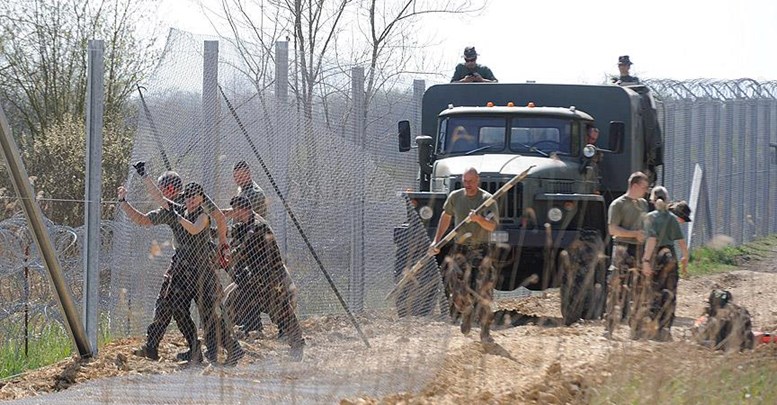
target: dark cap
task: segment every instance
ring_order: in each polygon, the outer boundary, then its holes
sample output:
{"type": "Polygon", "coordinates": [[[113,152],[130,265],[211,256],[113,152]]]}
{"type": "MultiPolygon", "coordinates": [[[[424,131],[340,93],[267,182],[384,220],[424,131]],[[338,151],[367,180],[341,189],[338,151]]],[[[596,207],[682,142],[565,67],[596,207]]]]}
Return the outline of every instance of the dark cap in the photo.
{"type": "Polygon", "coordinates": [[[477,58],[478,55],[476,51],[474,46],[469,46],[471,47],[465,47],[464,52],[464,58],[467,59],[477,58]]]}
{"type": "Polygon", "coordinates": [[[234,196],[230,201],[230,206],[234,209],[252,209],[250,201],[247,197],[238,195],[239,196],[234,196]]]}
{"type": "Polygon", "coordinates": [[[186,198],[197,195],[201,195],[203,196],[205,195],[203,187],[199,184],[195,182],[190,182],[185,186],[184,193],[184,197],[186,198]]]}
{"type": "Polygon", "coordinates": [[[634,64],[630,61],[630,59],[628,55],[622,55],[624,56],[619,56],[618,61],[618,65],[630,65],[634,64]]]}
{"type": "Polygon", "coordinates": [[[680,201],[678,202],[674,202],[669,205],[669,210],[676,216],[683,219],[686,222],[691,222],[690,213],[691,215],[691,210],[686,201],[680,201]]]}

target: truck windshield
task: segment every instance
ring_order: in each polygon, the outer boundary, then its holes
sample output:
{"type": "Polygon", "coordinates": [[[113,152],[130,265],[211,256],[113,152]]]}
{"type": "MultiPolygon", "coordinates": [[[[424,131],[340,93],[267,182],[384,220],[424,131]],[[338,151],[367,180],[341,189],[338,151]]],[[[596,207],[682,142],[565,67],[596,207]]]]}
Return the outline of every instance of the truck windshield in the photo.
{"type": "Polygon", "coordinates": [[[487,153],[504,153],[507,145],[510,153],[534,153],[545,156],[555,152],[563,154],[575,154],[577,149],[572,136],[572,121],[561,117],[516,116],[490,117],[454,116],[441,121],[437,145],[437,152],[441,154],[472,154],[480,152],[487,153]]]}
{"type": "Polygon", "coordinates": [[[572,144],[571,127],[572,122],[568,119],[548,117],[514,117],[511,121],[509,146],[511,151],[524,153],[529,152],[537,152],[542,153],[559,152],[564,154],[568,154],[575,149],[572,144]]]}
{"type": "Polygon", "coordinates": [[[451,154],[462,154],[479,150],[491,153],[504,150],[505,146],[507,118],[502,117],[453,117],[442,121],[437,146],[438,153],[451,154]]]}

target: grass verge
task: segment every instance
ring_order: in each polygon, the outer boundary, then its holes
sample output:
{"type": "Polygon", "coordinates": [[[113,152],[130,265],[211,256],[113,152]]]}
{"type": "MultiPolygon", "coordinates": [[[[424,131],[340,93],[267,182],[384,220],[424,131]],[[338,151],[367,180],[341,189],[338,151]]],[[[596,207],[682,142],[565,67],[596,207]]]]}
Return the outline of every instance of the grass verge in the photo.
{"type": "Polygon", "coordinates": [[[755,261],[761,260],[777,252],[777,235],[770,235],[739,246],[715,246],[715,244],[694,249],[691,253],[691,260],[688,267],[690,275],[705,275],[729,271],[736,267],[755,261]]]}

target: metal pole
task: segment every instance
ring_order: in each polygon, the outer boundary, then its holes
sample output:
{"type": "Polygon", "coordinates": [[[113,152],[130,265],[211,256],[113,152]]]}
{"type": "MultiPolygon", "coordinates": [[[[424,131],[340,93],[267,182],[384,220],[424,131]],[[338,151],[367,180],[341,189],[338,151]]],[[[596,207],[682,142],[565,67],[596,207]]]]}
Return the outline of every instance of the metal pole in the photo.
{"type": "MultiPolygon", "coordinates": [[[[359,159],[353,172],[354,184],[358,185],[356,190],[357,202],[354,207],[354,211],[351,216],[351,247],[349,289],[349,304],[352,311],[357,312],[364,310],[364,290],[365,282],[364,278],[365,268],[364,252],[365,248],[364,233],[365,195],[364,174],[366,169],[364,165],[365,159],[359,159]]],[[[360,152],[365,154],[364,129],[365,124],[364,91],[364,69],[360,67],[354,67],[351,71],[353,122],[352,120],[353,143],[360,152]]]]}
{"type": "Polygon", "coordinates": [[[203,187],[209,195],[216,195],[216,182],[219,171],[219,147],[218,124],[220,113],[220,104],[218,90],[218,73],[219,41],[204,41],[203,76],[202,99],[202,140],[201,145],[202,149],[203,187]]]}
{"type": "MultiPolygon", "coordinates": [[[[277,116],[288,114],[289,66],[289,56],[288,41],[277,41],[275,48],[275,96],[276,98],[275,109],[277,116]]],[[[289,125],[279,125],[277,131],[274,131],[274,140],[271,146],[273,148],[277,170],[279,174],[278,182],[284,189],[284,193],[288,196],[288,180],[289,162],[288,153],[289,125]]],[[[279,222],[279,231],[282,236],[281,243],[282,251],[285,255],[288,251],[288,229],[286,216],[282,212],[279,222]]]]}
{"type": "Polygon", "coordinates": [[[103,123],[104,87],[104,44],[102,40],[90,40],[88,46],[87,106],[86,113],[86,176],[85,199],[85,240],[83,253],[84,273],[83,316],[86,333],[94,354],[98,351],[97,340],[99,325],[98,307],[99,303],[99,269],[101,193],[102,133],[103,123]]]}
{"type": "Polygon", "coordinates": [[[0,144],[12,182],[30,227],[35,242],[41,255],[44,265],[48,271],[49,276],[57,297],[57,301],[64,316],[66,329],[71,337],[81,358],[88,358],[93,354],[82,323],[74,303],[70,295],[50,236],[43,220],[43,214],[35,199],[35,195],[29,180],[29,176],[22,162],[18,148],[13,138],[4,110],[0,106],[0,144]]]}

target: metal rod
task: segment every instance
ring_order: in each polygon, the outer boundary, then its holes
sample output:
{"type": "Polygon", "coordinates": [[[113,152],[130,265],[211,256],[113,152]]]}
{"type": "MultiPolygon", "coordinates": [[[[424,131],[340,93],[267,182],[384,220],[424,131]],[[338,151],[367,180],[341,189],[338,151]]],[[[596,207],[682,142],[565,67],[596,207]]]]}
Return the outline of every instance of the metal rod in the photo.
{"type": "Polygon", "coordinates": [[[270,171],[258,151],[228,98],[226,96],[221,86],[219,86],[219,90],[226,103],[227,106],[241,131],[245,137],[250,147],[269,180],[274,190],[280,199],[282,204],[294,225],[301,236],[309,251],[316,262],[319,268],[325,277],[351,322],[357,331],[360,337],[367,347],[371,346],[355,318],[352,314],[330,275],[325,268],[322,262],[305,233],[270,171]]]}

